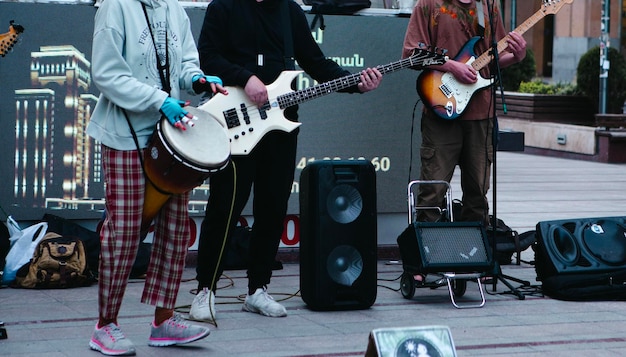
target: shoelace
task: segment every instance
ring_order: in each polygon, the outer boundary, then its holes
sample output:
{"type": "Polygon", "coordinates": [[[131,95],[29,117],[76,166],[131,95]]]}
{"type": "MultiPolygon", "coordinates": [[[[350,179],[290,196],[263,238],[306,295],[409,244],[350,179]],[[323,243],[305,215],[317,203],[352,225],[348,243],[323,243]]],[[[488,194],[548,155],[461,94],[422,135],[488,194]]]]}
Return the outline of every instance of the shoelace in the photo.
{"type": "Polygon", "coordinates": [[[105,326],[104,328],[106,333],[110,336],[113,341],[117,341],[125,338],[124,334],[118,326],[111,327],[109,326],[105,326]]]}
{"type": "Polygon", "coordinates": [[[272,300],[273,302],[274,298],[266,292],[266,290],[263,290],[262,294],[266,300],[272,300]]]}
{"type": "Polygon", "coordinates": [[[168,323],[174,325],[184,328],[188,328],[189,326],[186,322],[182,316],[182,315],[175,313],[168,321],[168,323]]]}
{"type": "Polygon", "coordinates": [[[200,297],[199,300],[199,304],[204,305],[208,305],[209,301],[209,295],[208,290],[206,287],[203,291],[203,293],[200,297]]]}

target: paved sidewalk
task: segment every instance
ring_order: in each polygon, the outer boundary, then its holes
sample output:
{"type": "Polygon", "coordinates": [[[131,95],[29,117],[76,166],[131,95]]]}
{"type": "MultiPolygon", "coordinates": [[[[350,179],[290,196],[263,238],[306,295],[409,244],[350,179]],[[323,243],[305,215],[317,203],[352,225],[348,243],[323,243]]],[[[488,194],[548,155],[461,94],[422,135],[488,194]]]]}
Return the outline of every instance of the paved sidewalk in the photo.
{"type": "MultiPolygon", "coordinates": [[[[121,312],[120,323],[127,336],[136,344],[138,356],[253,356],[257,357],[308,356],[363,356],[367,346],[369,333],[376,328],[444,325],[450,328],[458,356],[622,356],[626,347],[626,304],[622,302],[568,302],[542,297],[533,266],[527,263],[503,266],[504,275],[528,281],[531,285],[518,290],[525,298],[519,299],[500,281],[495,292],[492,285],[485,286],[486,304],[481,308],[457,309],[452,304],[446,288],[417,288],[414,298],[404,299],[399,291],[402,266],[381,260],[378,264],[378,286],[376,303],[367,310],[319,312],[309,310],[298,295],[299,283],[299,264],[285,262],[283,270],[276,271],[269,292],[287,306],[289,317],[271,318],[241,311],[241,297],[246,291],[245,271],[228,271],[217,294],[218,327],[212,326],[212,334],[205,339],[185,346],[164,348],[148,347],[147,342],[153,308],[139,303],[143,281],[133,281],[129,286],[121,312]]],[[[511,153],[500,153],[498,157],[498,216],[519,232],[531,229],[540,221],[565,218],[619,216],[626,215],[626,165],[614,165],[511,153]]],[[[40,290],[0,289],[0,320],[5,322],[8,338],[0,341],[0,356],[100,356],[87,346],[97,317],[97,290],[95,286],[65,290],[40,290]]],[[[195,287],[194,268],[188,267],[178,298],[180,312],[186,312],[194,296],[189,292],[195,287]]],[[[458,299],[459,303],[477,302],[480,296],[477,283],[469,282],[464,296],[458,299]]],[[[522,259],[528,262],[534,259],[530,248],[522,254],[522,259]]],[[[517,287],[518,281],[506,280],[517,287]]]]}
{"type": "MultiPolygon", "coordinates": [[[[370,331],[378,328],[441,325],[449,326],[459,356],[622,356],[626,345],[626,305],[622,302],[566,302],[542,297],[535,286],[523,289],[524,301],[511,295],[502,283],[497,284],[497,295],[489,284],[486,288],[486,304],[483,308],[454,309],[446,288],[419,288],[411,300],[404,299],[398,291],[402,267],[381,262],[378,267],[378,293],[375,305],[368,310],[324,312],[309,311],[298,296],[289,297],[298,292],[298,264],[285,264],[284,270],[276,272],[270,289],[276,299],[283,299],[290,315],[285,318],[269,318],[242,311],[238,296],[245,293],[246,279],[243,271],[228,272],[235,286],[217,291],[218,325],[206,339],[180,347],[158,348],[147,345],[152,308],[139,303],[142,282],[131,283],[122,309],[120,323],[128,337],[136,344],[138,356],[261,356],[363,356],[370,331]]],[[[7,289],[0,290],[1,315],[5,322],[9,338],[0,342],[0,354],[10,356],[96,356],[100,354],[89,350],[88,343],[96,318],[96,299],[97,287],[79,289],[34,291],[7,289]]],[[[503,267],[504,273],[516,278],[527,279],[534,285],[534,268],[527,265],[503,267]]],[[[183,312],[194,297],[188,292],[196,285],[191,280],[183,284],[178,301],[183,312]]],[[[479,298],[477,284],[469,282],[464,297],[457,299],[457,303],[476,303],[479,298]]],[[[186,269],[186,278],[193,277],[193,269],[186,269]]]]}

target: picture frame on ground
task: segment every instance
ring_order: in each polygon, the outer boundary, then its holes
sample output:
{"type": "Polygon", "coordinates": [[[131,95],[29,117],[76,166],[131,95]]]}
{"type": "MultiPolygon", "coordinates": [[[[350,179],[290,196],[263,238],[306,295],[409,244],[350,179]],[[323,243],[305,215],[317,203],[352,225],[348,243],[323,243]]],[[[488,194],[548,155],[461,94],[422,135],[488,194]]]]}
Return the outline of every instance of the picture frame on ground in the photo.
{"type": "Polygon", "coordinates": [[[369,336],[368,345],[365,356],[370,357],[457,357],[450,329],[446,326],[414,326],[412,327],[405,327],[383,328],[372,330],[369,336]]]}

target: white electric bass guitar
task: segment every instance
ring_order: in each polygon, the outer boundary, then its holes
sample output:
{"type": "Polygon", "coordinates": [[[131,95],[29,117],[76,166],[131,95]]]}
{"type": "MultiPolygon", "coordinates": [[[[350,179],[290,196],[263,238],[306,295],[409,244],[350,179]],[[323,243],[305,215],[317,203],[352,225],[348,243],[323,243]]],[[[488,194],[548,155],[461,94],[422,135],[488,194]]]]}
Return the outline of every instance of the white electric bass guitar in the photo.
{"type": "MultiPolygon", "coordinates": [[[[273,83],[267,86],[269,100],[264,106],[259,107],[249,100],[243,89],[238,87],[227,87],[228,95],[218,94],[197,108],[205,111],[225,127],[230,141],[231,155],[248,155],[267,132],[275,130],[290,132],[296,129],[302,123],[287,120],[283,113],[286,108],[356,85],[360,82],[360,73],[356,73],[300,90],[294,92],[291,88],[291,84],[295,77],[304,71],[295,70],[282,72],[273,83]]],[[[410,57],[385,65],[376,67],[383,75],[406,67],[420,67],[444,64],[447,59],[444,55],[417,48],[410,57]]]]}

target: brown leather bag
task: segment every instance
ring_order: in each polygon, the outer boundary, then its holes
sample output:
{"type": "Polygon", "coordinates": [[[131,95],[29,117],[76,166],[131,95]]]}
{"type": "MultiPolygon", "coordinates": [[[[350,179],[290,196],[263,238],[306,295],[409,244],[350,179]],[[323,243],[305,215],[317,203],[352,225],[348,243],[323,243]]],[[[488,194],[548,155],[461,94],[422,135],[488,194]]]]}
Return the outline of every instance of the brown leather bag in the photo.
{"type": "Polygon", "coordinates": [[[13,285],[16,287],[27,288],[66,288],[83,286],[87,286],[91,284],[93,280],[88,269],[85,250],[83,243],[79,238],[62,236],[53,232],[48,232],[38,244],[34,251],[32,260],[17,272],[16,279],[13,285]]]}

